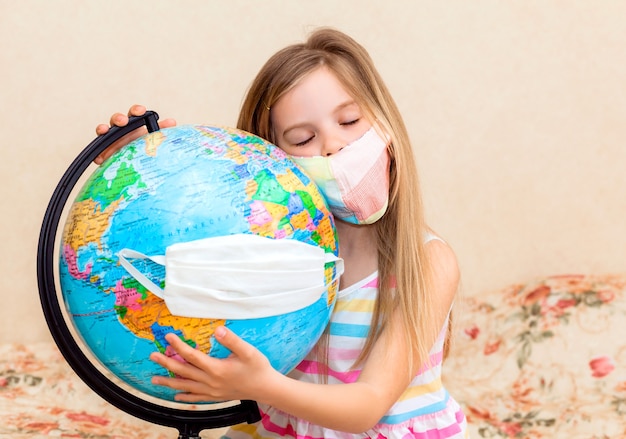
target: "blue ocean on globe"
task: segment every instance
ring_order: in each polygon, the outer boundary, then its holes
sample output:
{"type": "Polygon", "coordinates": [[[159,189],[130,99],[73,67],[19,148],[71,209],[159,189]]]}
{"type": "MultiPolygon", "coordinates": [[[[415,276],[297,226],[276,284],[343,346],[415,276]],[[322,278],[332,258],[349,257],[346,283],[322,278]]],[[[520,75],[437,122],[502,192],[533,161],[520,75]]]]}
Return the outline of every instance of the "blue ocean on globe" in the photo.
{"type": "MultiPolygon", "coordinates": [[[[338,286],[335,263],[325,265],[326,290],[316,302],[299,310],[276,316],[236,320],[193,318],[172,315],[163,301],[140,284],[119,264],[118,253],[122,248],[131,248],[148,255],[163,255],[169,245],[210,237],[247,233],[274,239],[293,239],[320,247],[326,252],[337,255],[338,249],[333,218],[316,186],[280,149],[258,137],[233,128],[196,125],[183,125],[157,131],[143,136],[124,147],[91,174],[72,203],[64,225],[60,248],[59,277],[64,304],[74,328],[90,351],[106,369],[133,388],[154,397],[173,402],[175,391],[150,384],[151,376],[167,374],[165,370],[148,359],[153,351],[174,355],[164,337],[166,333],[174,332],[190,345],[214,357],[223,358],[230,353],[213,338],[213,330],[220,325],[225,325],[263,352],[277,371],[288,373],[305,357],[323,333],[335,303],[338,286]]],[[[158,285],[165,285],[165,268],[146,260],[137,260],[132,263],[158,285]]]]}

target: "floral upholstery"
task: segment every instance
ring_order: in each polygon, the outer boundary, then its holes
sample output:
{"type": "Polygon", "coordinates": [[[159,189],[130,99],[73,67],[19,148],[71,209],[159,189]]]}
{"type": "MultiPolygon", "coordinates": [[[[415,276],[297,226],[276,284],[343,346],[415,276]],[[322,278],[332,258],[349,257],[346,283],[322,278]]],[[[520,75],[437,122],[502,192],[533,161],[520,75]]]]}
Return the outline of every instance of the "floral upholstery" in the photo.
{"type": "Polygon", "coordinates": [[[568,275],[543,278],[526,284],[513,285],[498,291],[466,299],[457,307],[455,329],[456,341],[445,364],[445,381],[450,391],[464,407],[474,438],[626,438],[626,276],[597,276],[568,275]]]}
{"type": "MultiPolygon", "coordinates": [[[[444,366],[444,376],[448,389],[463,406],[469,421],[472,438],[560,438],[587,439],[626,438],[626,276],[593,276],[570,275],[545,278],[462,300],[456,305],[455,324],[456,341],[444,366]]],[[[124,413],[107,403],[93,392],[72,372],[53,342],[28,345],[16,344],[0,345],[0,437],[20,439],[55,437],[103,439],[167,439],[177,437],[176,430],[149,424],[124,413]]],[[[217,437],[220,429],[203,431],[202,438],[217,437]]]]}
{"type": "Polygon", "coordinates": [[[0,345],[0,438],[25,439],[51,437],[105,439],[169,439],[177,437],[177,430],[153,425],[124,413],[106,402],[87,387],[69,367],[54,344],[50,342],[29,345],[15,344],[0,345]]]}

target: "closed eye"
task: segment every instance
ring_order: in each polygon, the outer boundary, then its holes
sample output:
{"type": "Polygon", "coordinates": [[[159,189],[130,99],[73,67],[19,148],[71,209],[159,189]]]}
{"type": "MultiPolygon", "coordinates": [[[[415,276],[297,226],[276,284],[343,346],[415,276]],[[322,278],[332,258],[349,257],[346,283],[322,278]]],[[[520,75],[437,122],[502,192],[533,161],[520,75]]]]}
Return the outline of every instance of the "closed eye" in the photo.
{"type": "Polygon", "coordinates": [[[314,139],[315,136],[311,136],[305,140],[294,144],[296,145],[294,146],[303,146],[305,145],[314,139]]]}
{"type": "Polygon", "coordinates": [[[341,125],[353,125],[359,122],[360,120],[360,118],[357,118],[357,119],[346,122],[343,122],[339,124],[341,125]]]}

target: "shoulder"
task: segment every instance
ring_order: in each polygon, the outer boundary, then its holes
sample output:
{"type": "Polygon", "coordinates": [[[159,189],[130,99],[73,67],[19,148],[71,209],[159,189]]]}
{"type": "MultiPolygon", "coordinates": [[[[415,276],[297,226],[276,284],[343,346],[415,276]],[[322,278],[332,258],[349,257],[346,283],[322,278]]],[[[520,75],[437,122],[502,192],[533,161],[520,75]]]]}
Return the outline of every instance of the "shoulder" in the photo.
{"type": "Polygon", "coordinates": [[[428,240],[425,244],[426,255],[428,259],[432,274],[432,286],[441,294],[448,296],[452,299],[458,288],[460,277],[460,272],[456,255],[451,247],[444,241],[438,238],[428,240]]]}

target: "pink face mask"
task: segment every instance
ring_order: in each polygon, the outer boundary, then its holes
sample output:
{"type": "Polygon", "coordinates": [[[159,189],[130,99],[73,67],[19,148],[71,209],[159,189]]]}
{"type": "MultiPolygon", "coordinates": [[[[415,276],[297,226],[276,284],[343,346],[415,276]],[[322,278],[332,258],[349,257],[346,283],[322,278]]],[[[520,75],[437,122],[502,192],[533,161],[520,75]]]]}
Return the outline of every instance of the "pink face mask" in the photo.
{"type": "Polygon", "coordinates": [[[380,219],[387,209],[389,194],[389,176],[390,158],[387,148],[389,142],[382,138],[373,125],[363,136],[349,144],[337,153],[327,157],[320,156],[310,157],[292,157],[294,161],[304,169],[307,174],[316,184],[327,201],[330,210],[336,218],[354,224],[371,224],[380,219]]]}

